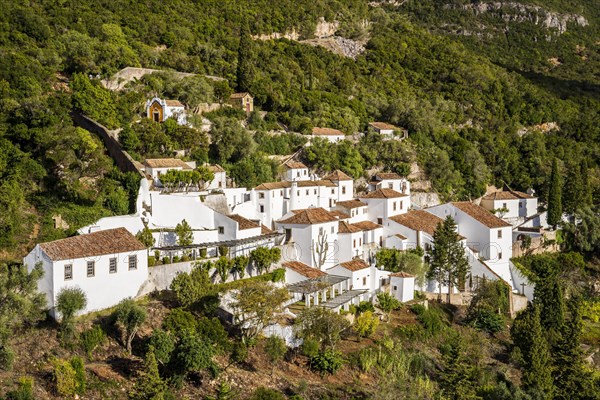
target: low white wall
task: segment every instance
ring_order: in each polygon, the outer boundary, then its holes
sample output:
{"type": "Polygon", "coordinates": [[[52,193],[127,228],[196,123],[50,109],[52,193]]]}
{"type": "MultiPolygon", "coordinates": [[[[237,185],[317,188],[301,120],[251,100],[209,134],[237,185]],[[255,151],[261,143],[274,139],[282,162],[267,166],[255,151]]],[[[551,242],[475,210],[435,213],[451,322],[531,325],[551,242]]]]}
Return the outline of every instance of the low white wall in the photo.
{"type": "Polygon", "coordinates": [[[196,261],[186,261],[188,262],[183,262],[159,265],[148,268],[148,278],[141,287],[138,293],[138,297],[141,296],[146,295],[154,291],[168,290],[171,284],[171,283],[178,274],[182,272],[190,273],[196,261]]]}

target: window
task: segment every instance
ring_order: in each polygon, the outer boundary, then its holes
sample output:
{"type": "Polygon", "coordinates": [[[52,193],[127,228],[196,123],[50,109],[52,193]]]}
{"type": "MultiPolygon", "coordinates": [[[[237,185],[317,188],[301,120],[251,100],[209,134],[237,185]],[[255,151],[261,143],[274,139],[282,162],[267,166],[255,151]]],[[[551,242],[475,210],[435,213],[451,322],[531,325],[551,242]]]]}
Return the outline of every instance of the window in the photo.
{"type": "Polygon", "coordinates": [[[297,172],[297,177],[300,177],[300,171],[297,172]]]}
{"type": "Polygon", "coordinates": [[[137,255],[130,255],[128,258],[128,262],[129,270],[136,270],[137,268],[137,255]]]}
{"type": "Polygon", "coordinates": [[[117,258],[110,258],[109,261],[109,273],[116,273],[117,271],[117,258]]]}
{"type": "Polygon", "coordinates": [[[403,201],[400,201],[400,209],[403,209],[403,201]]]}
{"type": "Polygon", "coordinates": [[[355,212],[353,209],[351,212],[351,217],[354,217],[355,216],[355,212]]]}
{"type": "Polygon", "coordinates": [[[399,290],[397,288],[397,286],[393,286],[393,290],[395,291],[399,290]]]}
{"type": "Polygon", "coordinates": [[[303,175],[307,175],[307,170],[304,170],[303,173],[303,175]]]}
{"type": "Polygon", "coordinates": [[[335,194],[335,189],[331,189],[331,194],[335,194]]]}
{"type": "Polygon", "coordinates": [[[223,226],[219,226],[218,229],[218,234],[224,234],[224,228],[223,226]]]}
{"type": "Polygon", "coordinates": [[[359,245],[362,246],[362,238],[359,238],[359,245]]]}
{"type": "Polygon", "coordinates": [[[397,202],[393,202],[393,211],[396,211],[397,209],[397,202]]]}
{"type": "Polygon", "coordinates": [[[264,213],[264,205],[260,205],[260,212],[263,213],[264,213]]]}
{"type": "Polygon", "coordinates": [[[280,190],[280,197],[283,197],[283,190],[280,190]]]}
{"type": "Polygon", "coordinates": [[[393,184],[391,183],[389,183],[388,186],[389,189],[393,189],[393,184]]]}
{"type": "Polygon", "coordinates": [[[363,285],[366,285],[367,281],[367,278],[365,277],[363,277],[363,285]]]}
{"type": "Polygon", "coordinates": [[[382,225],[382,220],[383,222],[382,218],[378,218],[377,220],[377,224],[382,225]]]}
{"type": "Polygon", "coordinates": [[[307,197],[309,195],[309,191],[307,188],[306,193],[307,197]]]}
{"type": "Polygon", "coordinates": [[[317,189],[314,189],[314,195],[317,195],[317,189]]]}
{"type": "Polygon", "coordinates": [[[502,258],[502,252],[499,252],[498,255],[498,259],[501,260],[502,258]]]}
{"type": "Polygon", "coordinates": [[[323,227],[320,227],[319,230],[319,235],[323,235],[324,233],[323,227]]]}
{"type": "Polygon", "coordinates": [[[356,247],[356,239],[354,239],[353,242],[353,247],[356,247]]]}
{"type": "Polygon", "coordinates": [[[93,261],[88,261],[87,264],[87,277],[93,277],[95,274],[95,262],[93,261]]]}
{"type": "Polygon", "coordinates": [[[265,197],[265,196],[264,192],[260,192],[259,194],[259,198],[262,199],[266,198],[265,197]]]}
{"type": "Polygon", "coordinates": [[[519,208],[523,208],[523,203],[520,202],[519,204],[519,208]]]}
{"type": "Polygon", "coordinates": [[[72,271],[72,264],[68,264],[64,266],[64,280],[70,280],[73,278],[72,271]]]}
{"type": "Polygon", "coordinates": [[[297,191],[297,196],[301,195],[300,194],[300,192],[298,189],[297,191]]]}
{"type": "Polygon", "coordinates": [[[331,228],[331,232],[333,235],[334,231],[334,226],[332,226],[331,228]]]}
{"type": "Polygon", "coordinates": [[[344,186],[342,186],[342,194],[346,194],[346,187],[344,186]]]}
{"type": "Polygon", "coordinates": [[[498,230],[498,236],[497,234],[498,239],[501,239],[502,237],[502,230],[498,230]]]}
{"type": "Polygon", "coordinates": [[[272,195],[273,199],[275,197],[275,193],[273,190],[272,195]]]}

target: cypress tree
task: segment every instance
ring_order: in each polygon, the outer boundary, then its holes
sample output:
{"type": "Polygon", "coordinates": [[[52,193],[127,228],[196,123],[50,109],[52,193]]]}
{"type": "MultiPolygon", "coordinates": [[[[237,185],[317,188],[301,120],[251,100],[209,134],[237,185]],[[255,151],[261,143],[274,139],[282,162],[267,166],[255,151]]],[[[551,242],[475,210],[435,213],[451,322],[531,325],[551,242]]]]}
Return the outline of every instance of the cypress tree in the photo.
{"type": "Polygon", "coordinates": [[[582,188],[581,203],[578,208],[582,206],[591,206],[593,203],[592,192],[589,177],[589,170],[588,165],[587,158],[584,157],[580,165],[581,182],[582,188]]]}
{"type": "Polygon", "coordinates": [[[154,348],[150,346],[146,355],[144,365],[144,369],[135,383],[133,390],[129,397],[133,400],[163,400],[167,391],[167,386],[163,379],[159,376],[158,364],[154,352],[154,348]]]}
{"type": "Polygon", "coordinates": [[[245,92],[249,91],[252,78],[251,50],[252,42],[247,20],[243,20],[240,31],[240,37],[238,50],[237,69],[236,73],[237,83],[236,87],[238,92],[245,92]]]}
{"type": "Polygon", "coordinates": [[[574,214],[579,207],[581,207],[584,195],[584,188],[581,173],[580,166],[576,165],[569,165],[566,180],[569,186],[568,190],[562,191],[562,199],[563,211],[568,214],[574,214]]]}
{"type": "Polygon", "coordinates": [[[562,208],[561,194],[562,190],[561,185],[561,179],[559,174],[557,158],[556,157],[553,161],[548,194],[547,201],[548,205],[547,216],[547,223],[555,228],[561,220],[562,214],[563,213],[562,208]]]}

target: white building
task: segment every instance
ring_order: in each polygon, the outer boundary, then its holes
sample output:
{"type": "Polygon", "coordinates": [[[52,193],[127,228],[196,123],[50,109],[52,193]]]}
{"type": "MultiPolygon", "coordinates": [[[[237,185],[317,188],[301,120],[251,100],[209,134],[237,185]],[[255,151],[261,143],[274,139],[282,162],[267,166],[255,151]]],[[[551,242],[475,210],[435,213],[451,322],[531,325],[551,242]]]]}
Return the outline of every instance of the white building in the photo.
{"type": "Polygon", "coordinates": [[[433,235],[437,226],[444,221],[435,215],[423,210],[411,210],[404,214],[392,217],[387,221],[386,228],[386,247],[395,248],[401,250],[413,249],[419,247],[425,250],[429,249],[433,242],[433,235]]]}
{"type": "Polygon", "coordinates": [[[355,259],[345,262],[343,262],[328,270],[327,273],[332,275],[348,277],[350,280],[350,290],[366,290],[368,294],[368,298],[372,298],[373,294],[379,291],[386,281],[389,274],[389,272],[378,270],[375,266],[367,264],[366,262],[360,259],[355,259]]]}
{"type": "Polygon", "coordinates": [[[331,128],[313,127],[312,132],[311,139],[318,138],[324,139],[332,143],[336,143],[341,141],[345,139],[345,135],[342,131],[335,129],[331,128]]]}
{"type": "Polygon", "coordinates": [[[341,201],[337,201],[335,209],[342,212],[347,215],[348,215],[350,224],[364,220],[368,217],[368,204],[354,198],[353,200],[341,201]]]}
{"type": "Polygon", "coordinates": [[[480,205],[487,210],[495,213],[496,216],[510,223],[514,226],[521,224],[528,218],[532,217],[537,214],[538,204],[537,198],[525,193],[508,189],[509,190],[497,191],[486,195],[480,200],[480,205]]]}
{"type": "Polygon", "coordinates": [[[398,272],[389,274],[390,282],[390,294],[394,297],[401,302],[406,302],[414,300],[415,282],[415,276],[408,274],[404,272],[398,272]]]}
{"type": "Polygon", "coordinates": [[[354,193],[354,183],[353,179],[341,170],[336,170],[322,178],[324,180],[333,182],[338,188],[337,194],[338,194],[336,201],[348,201],[353,199],[354,193]]]}
{"type": "Polygon", "coordinates": [[[167,100],[156,97],[146,102],[146,110],[147,118],[151,119],[156,122],[163,122],[170,118],[174,118],[179,125],[186,125],[187,123],[185,107],[179,100],[167,100]]]}
{"type": "Polygon", "coordinates": [[[179,170],[177,171],[186,170],[191,170],[195,169],[196,165],[194,161],[186,162],[180,159],[174,158],[164,158],[162,159],[147,159],[144,161],[145,171],[147,175],[151,176],[153,180],[160,179],[161,175],[165,174],[168,170],[179,170]]]}
{"type": "Polygon", "coordinates": [[[396,173],[378,173],[373,175],[369,183],[368,190],[371,191],[375,191],[379,189],[390,189],[394,190],[403,194],[410,195],[410,183],[407,179],[402,177],[396,173]]]}
{"type": "Polygon", "coordinates": [[[45,274],[38,284],[38,290],[45,295],[50,313],[54,318],[60,318],[55,309],[57,296],[63,288],[80,288],[86,294],[87,304],[82,314],[104,309],[114,306],[122,300],[129,297],[136,297],[140,288],[148,277],[147,250],[133,235],[124,228],[116,228],[39,244],[22,260],[30,272],[38,262],[42,264],[45,274]]]}
{"type": "Polygon", "coordinates": [[[212,181],[208,182],[205,186],[206,189],[211,190],[219,189],[223,189],[227,187],[226,182],[226,172],[219,164],[207,165],[207,168],[215,175],[212,181]]]}
{"type": "Polygon", "coordinates": [[[285,280],[286,284],[293,284],[326,275],[326,273],[316,268],[313,268],[301,262],[295,261],[287,261],[282,263],[282,265],[285,269],[285,280]]]}
{"type": "Polygon", "coordinates": [[[282,230],[285,234],[285,247],[281,258],[288,261],[299,261],[311,267],[325,270],[339,263],[339,250],[338,237],[339,221],[337,217],[323,208],[310,208],[301,210],[293,210],[277,222],[278,229],[282,230]]]}
{"type": "Polygon", "coordinates": [[[287,181],[291,181],[310,180],[311,178],[309,174],[308,167],[301,162],[289,159],[282,165],[284,170],[284,179],[287,181]]]}
{"type": "Polygon", "coordinates": [[[514,289],[519,289],[514,286],[511,272],[510,261],[512,254],[512,226],[482,207],[470,202],[465,201],[444,204],[432,207],[427,210],[443,219],[450,215],[456,222],[458,227],[458,233],[466,238],[468,247],[479,257],[483,259],[490,268],[505,281],[509,283],[514,289]]]}
{"type": "Polygon", "coordinates": [[[408,137],[408,132],[406,129],[400,128],[390,124],[383,122],[371,122],[368,126],[376,132],[388,138],[405,139],[408,137]]]}
{"type": "Polygon", "coordinates": [[[378,189],[372,192],[359,196],[360,200],[368,205],[368,220],[375,222],[380,225],[393,216],[403,214],[407,212],[410,205],[410,199],[409,195],[401,193],[392,189],[382,188],[384,189],[378,189]]]}

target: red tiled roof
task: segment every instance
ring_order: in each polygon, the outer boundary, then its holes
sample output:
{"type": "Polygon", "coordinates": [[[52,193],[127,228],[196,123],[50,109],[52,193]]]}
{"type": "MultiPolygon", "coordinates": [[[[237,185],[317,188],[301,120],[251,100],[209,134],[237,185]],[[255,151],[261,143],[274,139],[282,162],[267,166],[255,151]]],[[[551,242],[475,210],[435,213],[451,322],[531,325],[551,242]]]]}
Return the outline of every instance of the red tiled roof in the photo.
{"type": "Polygon", "coordinates": [[[406,236],[399,234],[397,234],[393,235],[402,240],[406,240],[407,238],[406,236]]]}
{"type": "Polygon", "coordinates": [[[383,122],[372,122],[368,124],[375,128],[382,130],[399,130],[399,128],[393,125],[383,122]]]}
{"type": "Polygon", "coordinates": [[[311,130],[313,135],[322,136],[340,136],[338,135],[344,136],[345,134],[341,131],[336,129],[330,128],[315,127],[311,130]]]}
{"type": "Polygon", "coordinates": [[[263,183],[254,188],[256,190],[270,190],[288,188],[291,186],[290,182],[286,181],[282,181],[278,182],[271,182],[263,183]]]}
{"type": "Polygon", "coordinates": [[[443,222],[443,220],[435,215],[423,210],[411,210],[406,213],[389,218],[393,221],[416,231],[424,231],[432,236],[439,223],[443,222]]]}
{"type": "Polygon", "coordinates": [[[289,159],[291,160],[287,160],[283,165],[288,168],[291,169],[298,169],[307,168],[307,166],[301,162],[299,161],[293,160],[289,159]]]}
{"type": "Polygon", "coordinates": [[[394,273],[388,275],[391,277],[408,278],[413,278],[416,276],[407,273],[403,271],[402,271],[394,273]]]}
{"type": "Polygon", "coordinates": [[[368,231],[376,229],[383,227],[382,226],[370,221],[363,221],[351,224],[363,231],[368,231]]]}
{"type": "Polygon", "coordinates": [[[297,181],[298,187],[308,187],[319,186],[334,187],[338,187],[334,183],[329,180],[304,180],[302,181],[297,181]]]}
{"type": "Polygon", "coordinates": [[[393,172],[387,173],[382,172],[376,174],[372,176],[371,181],[371,182],[375,181],[388,180],[400,180],[403,178],[398,174],[393,172]]]}
{"type": "Polygon", "coordinates": [[[486,195],[481,199],[486,200],[506,200],[527,199],[532,199],[535,197],[526,193],[518,191],[510,190],[505,190],[501,191],[497,191],[486,195]]]}
{"type": "Polygon", "coordinates": [[[303,263],[296,261],[289,261],[281,264],[286,268],[288,268],[310,279],[315,278],[326,275],[326,273],[318,269],[309,266],[303,263]]]}
{"type": "Polygon", "coordinates": [[[263,224],[261,224],[261,235],[266,235],[272,233],[274,232],[263,224]]]}
{"type": "Polygon", "coordinates": [[[367,268],[369,268],[369,265],[362,260],[353,260],[348,262],[340,263],[339,265],[346,269],[350,271],[358,271],[367,268]]]}
{"type": "Polygon", "coordinates": [[[184,107],[184,105],[178,100],[165,100],[165,104],[170,107],[184,107]]]}
{"type": "Polygon", "coordinates": [[[351,177],[339,169],[332,172],[324,177],[322,178],[332,181],[342,181],[353,180],[351,177]]]}
{"type": "Polygon", "coordinates": [[[180,159],[172,158],[164,158],[160,159],[146,159],[143,164],[151,168],[175,168],[179,167],[183,169],[193,169],[189,165],[180,159]]]}
{"type": "Polygon", "coordinates": [[[354,225],[349,223],[345,221],[340,221],[338,227],[338,233],[352,233],[361,232],[362,230],[354,225]]]}
{"type": "Polygon", "coordinates": [[[247,96],[251,95],[247,92],[240,92],[238,93],[233,93],[230,97],[230,99],[240,99],[246,96],[247,96]]]}
{"type": "Polygon", "coordinates": [[[282,220],[276,221],[284,224],[294,224],[307,225],[338,221],[338,218],[328,211],[322,208],[307,208],[309,209],[297,210],[293,210],[294,215],[282,220]]]}
{"type": "Polygon", "coordinates": [[[237,214],[232,214],[234,215],[228,215],[227,217],[237,222],[239,230],[243,230],[255,228],[259,228],[260,226],[259,224],[246,218],[242,216],[237,214]]]}
{"type": "Polygon", "coordinates": [[[332,210],[334,211],[330,211],[331,214],[339,218],[340,219],[349,219],[350,217],[349,215],[341,211],[337,210],[332,210]]]}
{"type": "Polygon", "coordinates": [[[370,192],[365,195],[361,196],[358,197],[363,198],[368,198],[366,199],[375,198],[392,198],[407,197],[408,195],[396,191],[392,189],[386,188],[381,188],[383,189],[378,189],[375,191],[370,192]]]}
{"type": "Polygon", "coordinates": [[[357,208],[367,206],[367,204],[359,200],[355,199],[351,200],[345,201],[339,201],[335,204],[337,205],[344,208],[349,209],[357,208]]]}
{"type": "Polygon", "coordinates": [[[461,202],[456,202],[450,203],[454,206],[489,228],[495,228],[508,227],[512,225],[497,217],[489,211],[480,206],[473,203],[466,201],[461,202]]]}
{"type": "Polygon", "coordinates": [[[214,164],[206,166],[211,172],[216,173],[225,172],[225,171],[220,165],[216,164],[214,164]]]}
{"type": "Polygon", "coordinates": [[[54,261],[67,260],[111,254],[130,252],[147,249],[139,240],[126,229],[121,227],[119,228],[99,231],[40,244],[40,247],[49,258],[54,261]]]}

